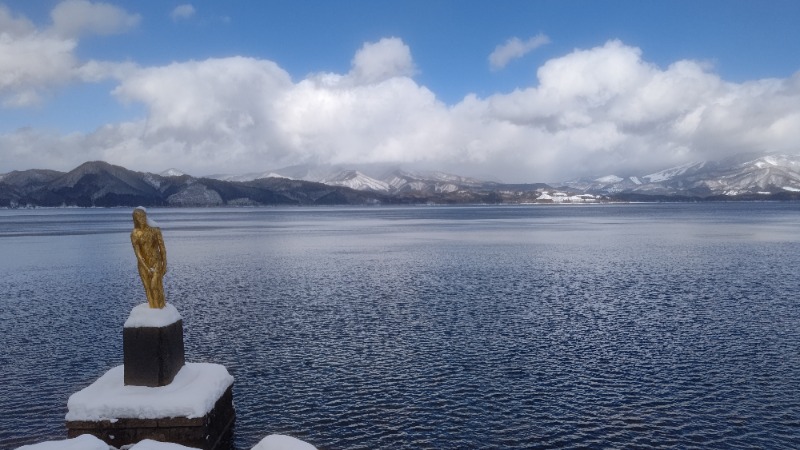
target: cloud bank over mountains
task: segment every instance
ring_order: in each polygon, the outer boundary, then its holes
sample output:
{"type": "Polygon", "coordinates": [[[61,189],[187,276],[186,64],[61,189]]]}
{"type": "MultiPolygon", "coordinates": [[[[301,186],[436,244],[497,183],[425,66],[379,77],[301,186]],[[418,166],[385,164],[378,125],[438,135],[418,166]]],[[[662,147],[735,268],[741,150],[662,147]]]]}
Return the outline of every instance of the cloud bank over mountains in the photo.
{"type": "MultiPolygon", "coordinates": [[[[425,68],[416,66],[411,48],[399,37],[387,37],[355,49],[348,73],[318,72],[296,79],[275,61],[241,56],[172,62],[167,65],[146,67],[123,61],[80,60],[76,51],[82,36],[125,32],[138,25],[139,17],[113,6],[78,0],[70,0],[55,7],[50,26],[41,29],[0,5],[0,87],[2,108],[27,108],[45,101],[47,93],[68,84],[114,80],[113,97],[121,103],[143,106],[144,116],[100,126],[92,132],[63,135],[36,129],[22,129],[0,135],[1,171],[31,168],[67,169],[88,160],[103,160],[138,170],[158,172],[172,166],[193,174],[252,172],[305,163],[361,164],[382,163],[423,167],[513,182],[548,182],[589,175],[640,173],[698,160],[715,159],[746,151],[797,153],[800,149],[800,71],[785,79],[765,79],[736,83],[722,80],[708,63],[682,59],[662,68],[648,61],[642,50],[615,39],[548,60],[531,77],[529,86],[482,97],[468,92],[458,103],[446,104],[414,77],[425,68]]],[[[540,35],[525,41],[513,39],[498,47],[490,62],[495,69],[545,43],[546,36],[540,35]]]]}

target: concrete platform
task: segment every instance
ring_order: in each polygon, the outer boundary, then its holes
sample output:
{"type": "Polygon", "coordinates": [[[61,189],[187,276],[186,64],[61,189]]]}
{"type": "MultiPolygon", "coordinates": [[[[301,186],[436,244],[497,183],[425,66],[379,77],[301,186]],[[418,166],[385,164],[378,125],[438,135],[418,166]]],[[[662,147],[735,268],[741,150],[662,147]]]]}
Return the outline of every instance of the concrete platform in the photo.
{"type": "Polygon", "coordinates": [[[132,386],[124,384],[124,366],[114,367],[88,387],[72,395],[69,400],[66,422],[69,437],[90,434],[115,447],[131,444],[147,439],[170,442],[206,450],[231,450],[235,415],[232,396],[233,379],[223,366],[215,364],[189,363],[182,368],[169,385],[158,387],[132,386]]]}

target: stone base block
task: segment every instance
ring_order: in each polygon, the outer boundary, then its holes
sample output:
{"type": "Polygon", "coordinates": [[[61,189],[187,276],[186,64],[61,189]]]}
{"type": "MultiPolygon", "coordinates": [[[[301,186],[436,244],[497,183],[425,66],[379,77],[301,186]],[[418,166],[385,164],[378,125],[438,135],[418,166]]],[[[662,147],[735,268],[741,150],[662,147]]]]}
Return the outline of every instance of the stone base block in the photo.
{"type": "Polygon", "coordinates": [[[232,386],[230,386],[216,402],[212,410],[203,417],[193,418],[178,417],[153,419],[123,419],[91,421],[67,421],[68,437],[72,438],[84,434],[89,434],[97,437],[117,449],[124,445],[133,444],[145,439],[151,439],[163,442],[168,442],[205,450],[232,450],[235,418],[232,396],[232,386]]]}
{"type": "Polygon", "coordinates": [[[124,372],[124,384],[129,385],[155,387],[169,385],[185,363],[182,319],[171,324],[159,327],[124,327],[123,332],[124,372]]]}

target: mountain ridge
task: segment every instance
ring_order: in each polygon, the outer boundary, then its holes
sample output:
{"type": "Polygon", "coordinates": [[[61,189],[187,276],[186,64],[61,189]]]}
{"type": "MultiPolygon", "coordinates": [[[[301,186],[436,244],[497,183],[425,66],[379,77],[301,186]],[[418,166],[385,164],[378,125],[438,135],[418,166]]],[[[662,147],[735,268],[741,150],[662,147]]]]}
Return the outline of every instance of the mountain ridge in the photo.
{"type": "Polygon", "coordinates": [[[412,172],[397,168],[388,170],[377,177],[359,170],[340,166],[296,166],[279,170],[241,175],[192,176],[175,169],[169,169],[159,174],[134,171],[102,161],[89,161],[68,172],[40,169],[33,169],[0,174],[0,207],[75,206],[83,207],[132,206],[250,206],[273,205],[335,205],[504,203],[508,204],[623,201],[781,200],[800,200],[800,156],[781,154],[736,156],[720,161],[698,161],[642,175],[608,175],[595,178],[574,180],[552,185],[542,183],[510,184],[481,180],[440,172],[412,172]]]}
{"type": "Polygon", "coordinates": [[[593,179],[583,179],[562,183],[566,187],[580,191],[603,195],[623,194],[668,195],[702,198],[730,197],[760,195],[770,195],[800,192],[800,157],[792,155],[778,154],[756,155],[739,155],[718,161],[699,161],[669,168],[646,175],[634,175],[626,177],[606,176],[593,179]]]}

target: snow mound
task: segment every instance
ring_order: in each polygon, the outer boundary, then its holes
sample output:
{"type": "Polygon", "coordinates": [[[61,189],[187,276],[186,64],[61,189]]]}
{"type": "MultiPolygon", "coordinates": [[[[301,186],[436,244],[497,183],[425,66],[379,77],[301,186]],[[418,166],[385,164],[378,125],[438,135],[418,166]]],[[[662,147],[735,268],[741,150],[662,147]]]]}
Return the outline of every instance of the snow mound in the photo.
{"type": "Polygon", "coordinates": [[[195,418],[205,416],[213,408],[215,403],[232,384],[234,379],[223,365],[204,363],[188,363],[181,368],[170,385],[159,387],[129,386],[124,385],[124,366],[120,365],[111,369],[89,386],[71,396],[68,401],[67,421],[96,421],[128,418],[145,419],[152,419],[178,417],[195,418]]]}
{"type": "Polygon", "coordinates": [[[124,325],[124,328],[159,327],[168,326],[182,319],[182,317],[173,304],[168,304],[163,308],[150,308],[148,304],[144,303],[134,307],[124,325]]]}
{"type": "Polygon", "coordinates": [[[48,441],[36,444],[22,446],[16,450],[109,450],[109,445],[94,436],[85,434],[74,438],[65,440],[53,441],[48,441]]]}
{"type": "Polygon", "coordinates": [[[292,437],[284,435],[273,434],[266,437],[259,442],[252,450],[318,450],[313,445],[292,437]]]}
{"type": "Polygon", "coordinates": [[[145,439],[136,444],[129,448],[129,450],[198,450],[193,447],[187,447],[179,444],[171,443],[166,443],[148,439],[145,439]]]}

